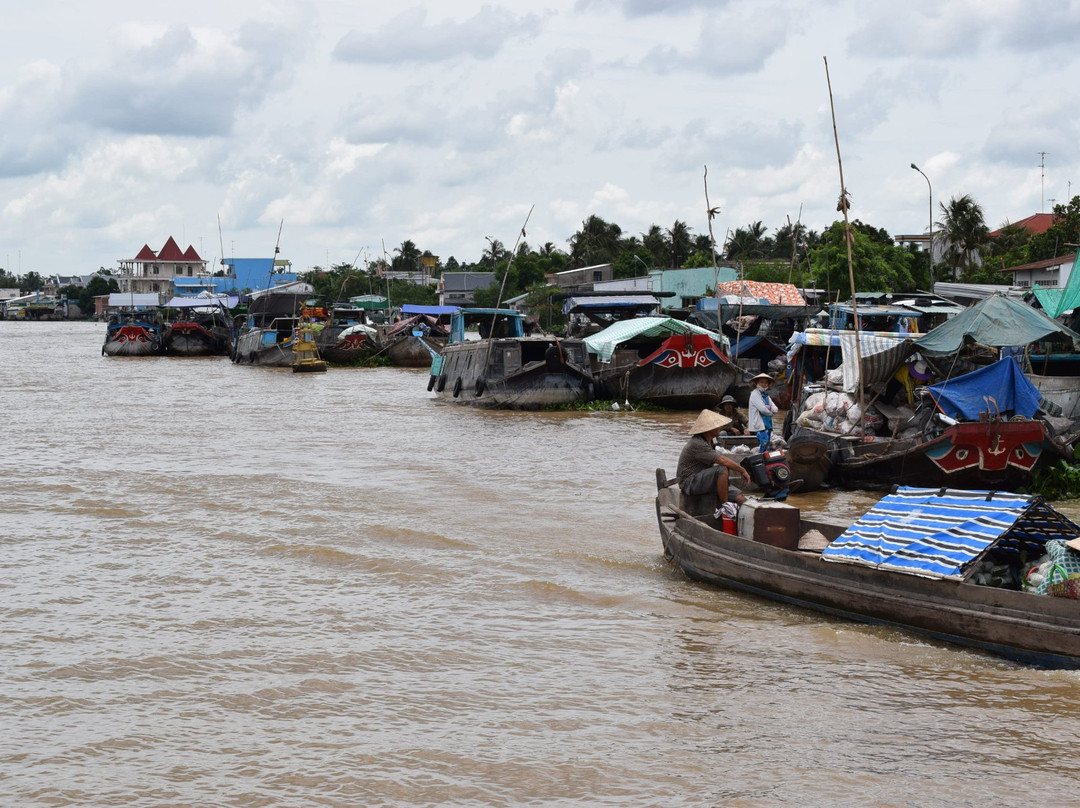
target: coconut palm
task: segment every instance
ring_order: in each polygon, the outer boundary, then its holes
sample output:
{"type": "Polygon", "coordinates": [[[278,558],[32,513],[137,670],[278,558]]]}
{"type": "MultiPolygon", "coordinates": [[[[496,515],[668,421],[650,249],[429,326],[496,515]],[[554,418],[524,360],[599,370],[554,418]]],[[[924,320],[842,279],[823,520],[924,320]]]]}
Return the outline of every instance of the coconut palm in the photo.
{"type": "Polygon", "coordinates": [[[962,272],[968,272],[981,265],[981,251],[987,246],[989,230],[985,222],[983,210],[969,194],[953,198],[947,203],[941,203],[943,218],[936,226],[939,230],[944,246],[944,255],[951,268],[954,279],[962,272]]]}

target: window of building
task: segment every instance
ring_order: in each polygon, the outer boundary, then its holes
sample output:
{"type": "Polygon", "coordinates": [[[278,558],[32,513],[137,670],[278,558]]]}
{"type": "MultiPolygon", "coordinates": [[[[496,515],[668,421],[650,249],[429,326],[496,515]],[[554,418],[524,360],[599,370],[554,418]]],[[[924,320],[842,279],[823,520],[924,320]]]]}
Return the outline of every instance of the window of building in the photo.
{"type": "Polygon", "coordinates": [[[603,281],[603,274],[602,270],[593,271],[593,282],[603,281]]]}

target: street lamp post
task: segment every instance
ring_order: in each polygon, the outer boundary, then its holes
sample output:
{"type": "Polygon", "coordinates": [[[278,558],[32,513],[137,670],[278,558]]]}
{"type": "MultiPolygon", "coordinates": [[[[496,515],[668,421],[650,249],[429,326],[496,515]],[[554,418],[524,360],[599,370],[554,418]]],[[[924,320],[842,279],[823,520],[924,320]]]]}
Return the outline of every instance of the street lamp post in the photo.
{"type": "Polygon", "coordinates": [[[930,291],[932,294],[934,290],[934,271],[933,266],[934,254],[933,249],[934,245],[933,232],[933,209],[932,186],[929,179],[921,169],[915,164],[911,162],[910,167],[922,175],[927,182],[929,193],[929,211],[930,215],[929,222],[929,263],[930,291]]]}

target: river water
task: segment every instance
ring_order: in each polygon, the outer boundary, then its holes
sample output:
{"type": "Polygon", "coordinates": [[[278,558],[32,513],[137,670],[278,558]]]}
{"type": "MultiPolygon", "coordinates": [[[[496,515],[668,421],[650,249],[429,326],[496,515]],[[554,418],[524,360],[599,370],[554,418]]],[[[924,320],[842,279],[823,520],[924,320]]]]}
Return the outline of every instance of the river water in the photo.
{"type": "MultiPolygon", "coordinates": [[[[309,374],[233,365],[227,359],[107,358],[100,356],[104,325],[0,322],[0,523],[3,674],[0,680],[0,806],[900,806],[1071,805],[1080,789],[1076,718],[1080,673],[1037,670],[882,628],[863,626],[693,583],[664,561],[653,510],[655,467],[673,467],[694,414],[481,412],[432,399],[424,372],[381,367],[309,374]]],[[[876,500],[875,494],[836,492],[791,497],[805,511],[853,518],[876,500]]]]}

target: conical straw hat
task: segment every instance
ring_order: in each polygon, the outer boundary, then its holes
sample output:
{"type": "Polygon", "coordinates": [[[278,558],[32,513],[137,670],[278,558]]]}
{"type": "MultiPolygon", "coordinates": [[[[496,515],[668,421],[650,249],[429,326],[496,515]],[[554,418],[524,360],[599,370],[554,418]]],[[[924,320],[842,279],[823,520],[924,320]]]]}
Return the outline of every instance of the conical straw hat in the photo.
{"type": "Polygon", "coordinates": [[[731,423],[730,419],[712,410],[704,409],[699,415],[690,430],[689,434],[694,435],[703,433],[726,426],[731,423]]]}

